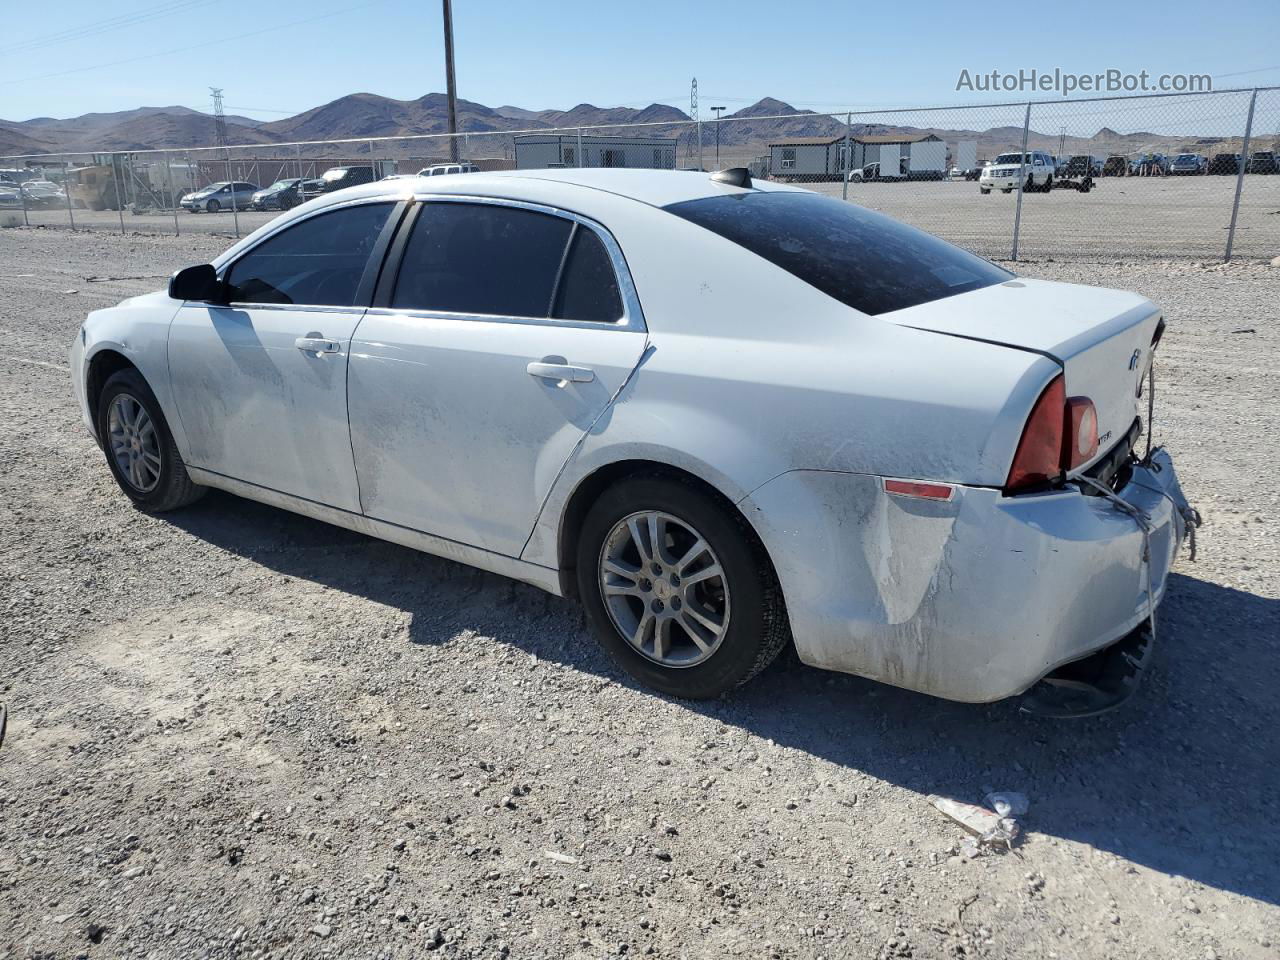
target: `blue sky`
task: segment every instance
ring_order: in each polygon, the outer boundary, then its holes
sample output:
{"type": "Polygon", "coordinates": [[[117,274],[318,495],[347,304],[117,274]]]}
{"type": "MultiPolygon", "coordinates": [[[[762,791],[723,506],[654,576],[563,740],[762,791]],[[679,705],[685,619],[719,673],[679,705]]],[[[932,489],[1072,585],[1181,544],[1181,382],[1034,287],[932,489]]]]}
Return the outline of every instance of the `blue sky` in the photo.
{"type": "MultiPolygon", "coordinates": [[[[1220,5],[1194,0],[1084,5],[1075,17],[1058,0],[1009,6],[1011,22],[998,28],[980,16],[981,4],[961,2],[756,2],[710,3],[559,0],[530,2],[454,0],[459,96],[486,104],[565,109],[583,101],[602,106],[671,103],[687,109],[690,77],[698,76],[703,115],[713,103],[735,110],[767,95],[815,110],[1025,99],[1025,95],[956,92],[959,71],[1054,69],[1083,73],[1107,70],[1212,74],[1217,88],[1280,83],[1280,3],[1262,0],[1220,5]],[[1046,13],[1033,18],[1021,11],[1037,7],[1046,13]]],[[[209,109],[208,86],[225,87],[227,110],[269,121],[360,90],[405,99],[444,89],[440,8],[433,0],[315,0],[309,4],[216,0],[61,0],[47,8],[25,5],[21,16],[6,17],[0,40],[0,118],[14,120],[173,104],[209,109]]]]}

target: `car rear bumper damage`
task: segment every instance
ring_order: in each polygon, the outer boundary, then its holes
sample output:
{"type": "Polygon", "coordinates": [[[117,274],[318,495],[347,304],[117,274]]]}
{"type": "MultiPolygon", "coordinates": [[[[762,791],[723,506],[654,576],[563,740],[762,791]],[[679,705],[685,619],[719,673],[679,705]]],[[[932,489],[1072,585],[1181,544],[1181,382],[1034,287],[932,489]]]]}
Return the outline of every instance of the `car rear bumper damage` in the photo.
{"type": "MultiPolygon", "coordinates": [[[[1124,664],[1143,663],[1150,642],[1142,642],[1187,527],[1188,508],[1168,453],[1158,450],[1147,465],[1134,465],[1116,495],[1125,508],[1104,496],[1088,496],[1075,487],[1009,498],[994,489],[957,486],[950,501],[902,498],[885,493],[880,477],[819,471],[792,471],[765,484],[742,503],[775,559],[801,660],[814,666],[853,673],[947,699],[984,703],[1022,694],[1055,671],[1113,647],[1124,664]],[[1128,508],[1145,518],[1146,531],[1128,508]]],[[[1137,682],[1111,683],[1113,665],[1091,662],[1063,675],[1079,683],[1105,675],[1111,691],[1085,698],[1049,697],[1041,685],[1027,709],[1056,716],[1098,712],[1124,700],[1137,682]]]]}

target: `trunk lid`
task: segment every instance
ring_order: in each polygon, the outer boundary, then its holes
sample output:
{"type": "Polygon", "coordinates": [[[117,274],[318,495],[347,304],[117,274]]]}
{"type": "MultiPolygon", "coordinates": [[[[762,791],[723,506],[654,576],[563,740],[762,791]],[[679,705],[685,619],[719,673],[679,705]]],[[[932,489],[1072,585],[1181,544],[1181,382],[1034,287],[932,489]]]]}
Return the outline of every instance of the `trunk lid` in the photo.
{"type": "Polygon", "coordinates": [[[1152,340],[1161,316],[1158,307],[1138,294],[1102,288],[1021,278],[956,296],[881,315],[879,319],[922,330],[986,342],[1045,355],[1063,366],[1067,397],[1089,397],[1098,413],[1099,457],[1124,436],[1140,413],[1139,389],[1151,358],[1152,340]]]}

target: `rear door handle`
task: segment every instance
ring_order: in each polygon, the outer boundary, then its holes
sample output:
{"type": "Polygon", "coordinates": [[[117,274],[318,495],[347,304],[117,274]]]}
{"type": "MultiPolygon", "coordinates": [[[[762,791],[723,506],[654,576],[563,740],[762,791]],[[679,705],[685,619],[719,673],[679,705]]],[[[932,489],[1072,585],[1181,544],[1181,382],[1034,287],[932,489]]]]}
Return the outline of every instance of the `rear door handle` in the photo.
{"type": "Polygon", "coordinates": [[[533,377],[561,382],[592,382],[595,378],[594,371],[589,368],[574,366],[569,364],[534,361],[527,365],[527,372],[533,377]]]}
{"type": "Polygon", "coordinates": [[[335,354],[340,352],[340,345],[338,341],[319,337],[311,337],[298,337],[295,341],[295,346],[300,350],[306,353],[319,354],[335,354]]]}

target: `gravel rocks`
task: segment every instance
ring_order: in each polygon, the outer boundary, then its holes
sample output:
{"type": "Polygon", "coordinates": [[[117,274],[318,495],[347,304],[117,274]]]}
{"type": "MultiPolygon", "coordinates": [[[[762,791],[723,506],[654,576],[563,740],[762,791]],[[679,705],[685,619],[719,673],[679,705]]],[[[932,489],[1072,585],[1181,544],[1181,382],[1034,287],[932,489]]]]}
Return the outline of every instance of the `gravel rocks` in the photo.
{"type": "Polygon", "coordinates": [[[635,688],[592,644],[575,605],[508,581],[218,493],[166,518],[136,513],[115,488],[70,399],[65,350],[85,312],[159,285],[159,280],[84,283],[85,276],[161,276],[222,249],[217,238],[133,237],[17,229],[0,232],[0,497],[0,695],[11,711],[0,758],[0,960],[34,957],[522,957],[660,956],[1130,958],[1216,956],[1263,960],[1280,929],[1280,843],[1272,808],[1280,743],[1280,485],[1276,485],[1280,272],[1262,264],[1024,263],[1023,274],[1137,289],[1163,305],[1171,326],[1160,351],[1156,438],[1169,444],[1190,498],[1205,515],[1198,562],[1178,561],[1159,624],[1159,664],[1140,694],[1118,713],[1069,725],[1026,720],[1011,703],[963,706],[801,666],[791,655],[726,701],[687,705],[635,688]],[[972,803],[1007,785],[1034,798],[1016,855],[954,856],[962,832],[927,804],[931,794],[972,803]]]}

